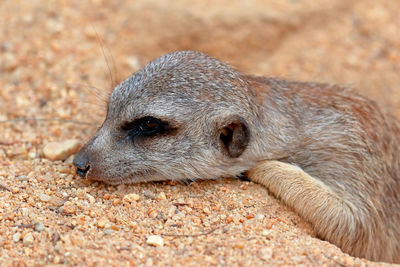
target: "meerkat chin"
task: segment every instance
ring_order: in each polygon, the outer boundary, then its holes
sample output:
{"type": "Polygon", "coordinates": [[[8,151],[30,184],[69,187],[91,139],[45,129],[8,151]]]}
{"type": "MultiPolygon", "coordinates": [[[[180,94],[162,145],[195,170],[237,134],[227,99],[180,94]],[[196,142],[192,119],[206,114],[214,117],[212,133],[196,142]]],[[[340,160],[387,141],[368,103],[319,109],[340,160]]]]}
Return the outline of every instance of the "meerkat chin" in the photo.
{"type": "Polygon", "coordinates": [[[156,59],[128,78],[114,89],[109,98],[106,117],[102,126],[86,145],[79,151],[74,160],[78,175],[111,184],[130,183],[149,181],[189,179],[209,179],[238,175],[246,170],[250,179],[263,185],[312,224],[319,237],[332,243],[351,255],[377,261],[400,262],[400,130],[398,122],[389,115],[383,113],[375,103],[346,88],[324,84],[295,82],[272,78],[257,77],[243,74],[223,62],[198,52],[185,51],[172,53],[156,59]]]}

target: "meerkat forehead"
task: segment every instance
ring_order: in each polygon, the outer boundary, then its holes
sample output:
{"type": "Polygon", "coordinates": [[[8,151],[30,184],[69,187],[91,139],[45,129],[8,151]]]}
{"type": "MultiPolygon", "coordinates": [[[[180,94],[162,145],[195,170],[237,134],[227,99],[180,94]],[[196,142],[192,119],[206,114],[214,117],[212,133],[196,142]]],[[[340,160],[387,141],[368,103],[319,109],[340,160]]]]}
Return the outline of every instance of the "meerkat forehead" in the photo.
{"type": "Polygon", "coordinates": [[[182,51],[165,55],[154,60],[137,72],[128,78],[115,88],[111,94],[108,103],[108,116],[115,118],[122,118],[133,115],[133,113],[137,116],[154,115],[159,114],[165,116],[174,116],[181,119],[179,112],[186,112],[190,111],[193,115],[198,110],[210,109],[214,106],[232,104],[241,99],[246,98],[245,87],[245,81],[242,80],[240,74],[227,64],[223,62],[199,52],[187,51],[182,51]]]}

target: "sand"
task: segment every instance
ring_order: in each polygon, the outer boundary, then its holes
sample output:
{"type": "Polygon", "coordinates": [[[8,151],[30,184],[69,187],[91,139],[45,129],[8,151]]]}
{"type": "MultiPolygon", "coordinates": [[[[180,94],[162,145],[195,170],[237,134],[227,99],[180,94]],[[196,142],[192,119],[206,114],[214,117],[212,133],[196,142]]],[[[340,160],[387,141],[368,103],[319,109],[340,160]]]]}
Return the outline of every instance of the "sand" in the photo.
{"type": "Polygon", "coordinates": [[[171,51],[188,49],[202,51],[224,60],[244,72],[300,80],[308,80],[349,85],[377,102],[397,116],[400,109],[400,23],[398,16],[400,1],[347,1],[307,0],[271,1],[217,1],[119,1],[12,1],[2,0],[0,7],[0,266],[36,266],[51,265],[108,266],[281,266],[293,265],[316,266],[377,266],[382,264],[351,257],[332,244],[316,238],[311,226],[259,185],[246,181],[230,178],[213,181],[200,181],[188,185],[172,182],[114,186],[88,182],[75,175],[71,156],[64,161],[50,161],[44,157],[43,149],[48,143],[76,139],[83,145],[102,123],[106,109],[106,98],[112,87],[154,58],[171,51]]]}

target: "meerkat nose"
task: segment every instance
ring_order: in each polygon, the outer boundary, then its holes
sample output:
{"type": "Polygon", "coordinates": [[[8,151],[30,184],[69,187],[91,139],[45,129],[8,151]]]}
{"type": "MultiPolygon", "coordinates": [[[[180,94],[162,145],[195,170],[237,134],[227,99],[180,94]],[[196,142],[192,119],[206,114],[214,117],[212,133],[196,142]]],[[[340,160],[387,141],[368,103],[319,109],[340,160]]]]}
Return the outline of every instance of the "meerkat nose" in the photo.
{"type": "Polygon", "coordinates": [[[79,153],[74,157],[73,163],[77,168],[76,173],[82,177],[85,177],[90,168],[89,160],[87,156],[79,153]]]}
{"type": "Polygon", "coordinates": [[[86,175],[86,174],[90,168],[90,166],[85,167],[87,168],[83,168],[77,167],[76,173],[80,176],[83,177],[87,176],[86,175]]]}

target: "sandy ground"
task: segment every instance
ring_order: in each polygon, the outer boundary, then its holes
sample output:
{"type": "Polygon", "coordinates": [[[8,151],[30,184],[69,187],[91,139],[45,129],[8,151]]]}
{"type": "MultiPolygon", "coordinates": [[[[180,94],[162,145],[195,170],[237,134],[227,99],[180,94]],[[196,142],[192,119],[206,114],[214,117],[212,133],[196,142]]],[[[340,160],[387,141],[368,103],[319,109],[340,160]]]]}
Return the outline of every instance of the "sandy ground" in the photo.
{"type": "Polygon", "coordinates": [[[345,84],[374,99],[397,116],[400,109],[400,21],[399,17],[400,1],[386,0],[334,1],[322,0],[316,5],[314,0],[264,1],[194,1],[101,1],[21,1],[1,0],[0,8],[0,185],[0,266],[70,265],[91,266],[265,266],[290,265],[321,266],[369,266],[382,265],[349,256],[333,245],[315,238],[311,226],[256,184],[235,179],[200,182],[188,185],[169,183],[156,183],[114,187],[96,183],[87,183],[75,175],[70,159],[52,162],[43,158],[42,148],[49,142],[77,138],[83,144],[102,122],[107,95],[113,86],[152,59],[167,52],[186,49],[203,51],[226,61],[245,72],[293,79],[345,84]],[[150,235],[159,235],[163,241],[163,246],[148,245],[150,235]],[[110,77],[106,61],[112,73],[110,77]]]}

